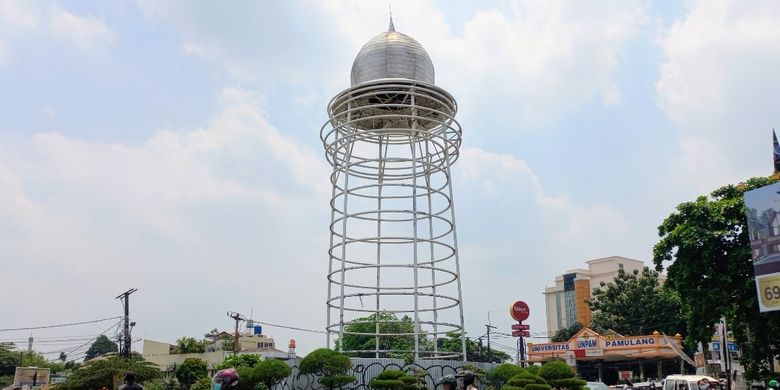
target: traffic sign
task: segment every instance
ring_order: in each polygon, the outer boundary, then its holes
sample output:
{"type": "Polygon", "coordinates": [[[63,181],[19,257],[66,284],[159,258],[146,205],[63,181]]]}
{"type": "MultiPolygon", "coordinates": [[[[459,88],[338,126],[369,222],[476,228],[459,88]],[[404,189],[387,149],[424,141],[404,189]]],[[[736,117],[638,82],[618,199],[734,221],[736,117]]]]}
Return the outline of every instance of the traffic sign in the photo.
{"type": "Polygon", "coordinates": [[[510,326],[512,330],[530,330],[530,325],[522,324],[514,324],[510,326]]]}
{"type": "Polygon", "coordinates": [[[528,331],[517,331],[517,330],[512,332],[512,336],[515,337],[530,337],[530,332],[528,331]]]}
{"type": "Polygon", "coordinates": [[[512,318],[520,322],[524,321],[524,320],[528,319],[530,312],[529,306],[525,302],[521,301],[516,301],[510,308],[510,313],[512,318]]]}

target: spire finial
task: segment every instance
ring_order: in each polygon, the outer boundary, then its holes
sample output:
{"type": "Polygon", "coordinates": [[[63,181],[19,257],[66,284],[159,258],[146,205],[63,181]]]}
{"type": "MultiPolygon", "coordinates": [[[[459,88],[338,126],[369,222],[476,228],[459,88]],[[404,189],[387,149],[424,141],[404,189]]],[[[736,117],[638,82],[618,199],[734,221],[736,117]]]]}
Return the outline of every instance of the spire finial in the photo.
{"type": "Polygon", "coordinates": [[[388,3],[389,13],[389,26],[388,31],[390,31],[394,32],[395,30],[394,23],[393,25],[392,11],[391,7],[388,3]]]}

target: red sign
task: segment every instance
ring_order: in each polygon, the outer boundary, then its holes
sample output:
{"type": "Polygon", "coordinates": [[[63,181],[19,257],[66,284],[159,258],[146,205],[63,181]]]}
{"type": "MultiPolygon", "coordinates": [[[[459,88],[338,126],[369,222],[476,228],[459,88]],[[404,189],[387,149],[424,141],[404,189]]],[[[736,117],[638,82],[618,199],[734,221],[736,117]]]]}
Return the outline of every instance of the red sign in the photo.
{"type": "Polygon", "coordinates": [[[530,313],[529,306],[525,302],[521,301],[516,301],[510,308],[510,313],[512,318],[520,322],[524,321],[524,320],[528,319],[530,313]]]}
{"type": "Polygon", "coordinates": [[[512,330],[530,330],[530,325],[522,324],[512,324],[511,327],[512,330]]]}
{"type": "Polygon", "coordinates": [[[619,371],[619,378],[623,380],[631,380],[633,375],[633,372],[631,371],[619,371]]]}
{"type": "Polygon", "coordinates": [[[528,331],[513,331],[512,334],[513,337],[530,337],[530,332],[528,331]]]}

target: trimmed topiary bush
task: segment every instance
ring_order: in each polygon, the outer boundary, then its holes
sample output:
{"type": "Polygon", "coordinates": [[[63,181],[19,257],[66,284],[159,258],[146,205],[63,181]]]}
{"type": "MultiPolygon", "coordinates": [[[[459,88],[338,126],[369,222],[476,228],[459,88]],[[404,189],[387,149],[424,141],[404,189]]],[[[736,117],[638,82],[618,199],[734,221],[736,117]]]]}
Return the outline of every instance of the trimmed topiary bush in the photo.
{"type": "Polygon", "coordinates": [[[320,376],[319,383],[330,389],[340,388],[345,384],[354,382],[356,378],[348,374],[352,367],[349,357],[336,351],[325,348],[320,348],[310,353],[300,361],[300,373],[304,375],[309,374],[320,376]]]}
{"type": "Polygon", "coordinates": [[[527,367],[525,368],[526,372],[530,373],[534,375],[539,375],[541,370],[541,366],[532,365],[532,366],[527,367]]]}
{"type": "Polygon", "coordinates": [[[501,384],[506,383],[510,379],[515,376],[525,372],[525,369],[517,365],[513,364],[506,363],[500,365],[493,369],[490,373],[490,377],[493,381],[497,381],[501,384]]]}
{"type": "Polygon", "coordinates": [[[548,384],[527,384],[523,390],[550,390],[553,388],[548,384]]]}
{"type": "Polygon", "coordinates": [[[410,375],[400,370],[386,370],[370,381],[369,385],[373,389],[402,390],[412,390],[425,389],[425,387],[418,376],[414,375],[410,375]]]}
{"type": "Polygon", "coordinates": [[[526,371],[511,378],[507,383],[508,385],[525,389],[527,385],[534,384],[546,384],[546,381],[542,377],[531,374],[526,371]]]}
{"type": "Polygon", "coordinates": [[[540,374],[550,385],[560,390],[584,390],[584,386],[586,385],[586,381],[576,378],[576,374],[573,368],[569,366],[563,361],[555,361],[544,364],[541,368],[540,374]]]}
{"type": "Polygon", "coordinates": [[[581,379],[575,378],[564,378],[562,379],[551,380],[549,383],[561,390],[584,390],[587,383],[586,381],[581,379]]]}
{"type": "Polygon", "coordinates": [[[500,387],[501,390],[524,390],[523,388],[514,386],[506,385],[500,387]]]}

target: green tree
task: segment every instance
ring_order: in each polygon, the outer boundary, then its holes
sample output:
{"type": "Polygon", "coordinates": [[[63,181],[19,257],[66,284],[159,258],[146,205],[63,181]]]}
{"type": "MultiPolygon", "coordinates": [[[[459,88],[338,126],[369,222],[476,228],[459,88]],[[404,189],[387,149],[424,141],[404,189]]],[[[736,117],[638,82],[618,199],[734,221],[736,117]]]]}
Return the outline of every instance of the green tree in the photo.
{"type": "Polygon", "coordinates": [[[586,381],[576,378],[576,374],[573,368],[569,366],[563,361],[553,361],[547,363],[542,366],[539,374],[548,384],[557,389],[562,390],[585,390],[586,381]]]}
{"type": "Polygon", "coordinates": [[[227,368],[235,368],[244,367],[253,368],[262,360],[261,356],[254,354],[239,354],[237,355],[231,355],[225,358],[225,359],[222,363],[218,364],[215,368],[219,370],[227,368]]]}
{"type": "Polygon", "coordinates": [[[290,367],[283,361],[276,359],[267,359],[262,361],[255,366],[252,371],[252,377],[257,381],[265,385],[269,389],[284,379],[290,376],[292,371],[290,367]]]}
{"type": "Polygon", "coordinates": [[[191,337],[180,337],[176,342],[176,353],[182,354],[187,353],[201,353],[205,352],[205,348],[206,346],[205,342],[191,337]]]}
{"type": "Polygon", "coordinates": [[[347,355],[325,348],[320,348],[310,353],[300,361],[300,373],[305,375],[310,374],[320,376],[319,383],[329,389],[341,388],[345,384],[354,382],[356,378],[348,374],[352,367],[352,363],[347,355]]]}
{"type": "MultiPolygon", "coordinates": [[[[466,336],[466,345],[467,361],[474,362],[491,362],[500,363],[510,360],[511,356],[503,352],[490,348],[490,350],[479,341],[478,342],[466,336]]],[[[438,339],[439,347],[439,351],[444,352],[462,353],[462,347],[461,334],[456,332],[451,332],[446,335],[446,337],[438,339]]]]}
{"type": "Polygon", "coordinates": [[[208,366],[206,362],[197,358],[187,358],[176,370],[175,375],[181,386],[185,390],[189,389],[191,385],[198,381],[200,379],[208,375],[208,366]]]}
{"type": "Polygon", "coordinates": [[[623,335],[631,336],[644,335],[657,331],[673,335],[677,333],[685,334],[685,325],[682,319],[682,310],[680,300],[675,292],[660,285],[659,280],[659,273],[646,267],[640,273],[638,269],[629,274],[621,268],[613,282],[607,284],[602,282],[600,286],[594,290],[589,303],[593,316],[592,324],[596,327],[612,330],[623,335]]]}
{"type": "Polygon", "coordinates": [[[115,375],[122,375],[128,372],[134,372],[137,376],[139,383],[159,379],[162,374],[158,367],[154,364],[147,361],[138,355],[132,355],[129,359],[121,356],[112,356],[107,359],[95,360],[89,361],[83,364],[80,369],[73,371],[64,382],[57,385],[57,390],[73,390],[96,389],[104,387],[113,388],[113,379],[115,375]]]}
{"type": "Polygon", "coordinates": [[[666,285],[679,295],[682,306],[682,314],[687,326],[686,345],[691,346],[711,339],[715,325],[725,316],[736,342],[740,345],[746,377],[753,378],[768,374],[770,359],[780,357],[780,317],[773,313],[759,313],[750,248],[747,224],[758,224],[763,217],[748,209],[751,216],[749,223],[746,213],[743,197],[744,192],[771,184],[774,180],[763,178],[751,178],[745,184],[724,186],[714,191],[708,196],[700,196],[696,200],[679,204],[674,212],[665,219],[658,229],[661,238],[654,248],[654,263],[658,271],[666,269],[668,278],[666,285]]]}
{"type": "Polygon", "coordinates": [[[559,329],[551,338],[551,342],[563,342],[567,341],[584,327],[582,323],[576,322],[570,326],[559,329]]]}
{"type": "MultiPolygon", "coordinates": [[[[379,326],[379,333],[388,334],[393,334],[393,336],[379,336],[379,350],[401,351],[414,349],[414,323],[408,315],[399,319],[394,313],[380,312],[352,321],[345,326],[345,332],[364,333],[374,333],[379,326]]],[[[346,333],[343,338],[336,341],[336,349],[348,351],[352,350],[375,351],[377,338],[369,335],[359,335],[346,333]]],[[[361,357],[374,357],[376,352],[359,352],[350,354],[350,356],[361,357]]],[[[384,357],[405,358],[405,354],[398,352],[389,352],[384,357]]]]}
{"type": "Polygon", "coordinates": [[[118,350],[117,344],[113,342],[104,335],[100,335],[90,347],[86,352],[84,360],[87,361],[96,357],[112,352],[117,352],[118,350]]]}

